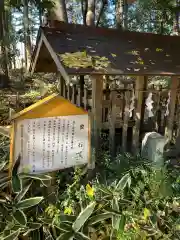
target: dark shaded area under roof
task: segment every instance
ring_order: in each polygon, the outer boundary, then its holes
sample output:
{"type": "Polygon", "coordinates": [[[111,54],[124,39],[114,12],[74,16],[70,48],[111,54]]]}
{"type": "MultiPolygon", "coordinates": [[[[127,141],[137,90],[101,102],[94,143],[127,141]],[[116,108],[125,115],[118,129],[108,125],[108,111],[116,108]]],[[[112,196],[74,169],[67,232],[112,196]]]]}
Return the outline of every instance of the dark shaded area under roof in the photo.
{"type": "MultiPolygon", "coordinates": [[[[159,35],[148,33],[142,33],[126,31],[122,31],[114,29],[98,28],[72,24],[59,23],[57,28],[42,27],[40,28],[39,37],[36,44],[43,34],[59,58],[62,54],[67,53],[86,52],[87,55],[105,57],[108,59],[109,65],[103,69],[83,68],[79,68],[77,69],[64,66],[62,59],[60,59],[63,66],[68,74],[91,74],[96,73],[101,74],[124,75],[180,75],[180,37],[176,36],[171,36],[159,35]]],[[[40,51],[35,68],[35,72],[56,72],[57,70],[56,66],[44,43],[43,43],[40,49],[40,51]]],[[[36,47],[32,59],[33,63],[36,53],[36,47]]]]}

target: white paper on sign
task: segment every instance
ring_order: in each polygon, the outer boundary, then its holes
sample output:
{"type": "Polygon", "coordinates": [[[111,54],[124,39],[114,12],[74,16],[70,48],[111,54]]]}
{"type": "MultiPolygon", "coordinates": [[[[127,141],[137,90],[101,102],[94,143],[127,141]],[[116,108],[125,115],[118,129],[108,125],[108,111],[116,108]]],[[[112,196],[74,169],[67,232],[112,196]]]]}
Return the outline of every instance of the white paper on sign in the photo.
{"type": "Polygon", "coordinates": [[[16,160],[20,153],[21,159],[20,172],[37,173],[54,171],[60,169],[68,168],[69,167],[88,163],[89,138],[88,137],[88,115],[75,115],[71,116],[53,117],[46,118],[30,119],[26,119],[18,122],[15,135],[15,152],[14,156],[16,160]]]}

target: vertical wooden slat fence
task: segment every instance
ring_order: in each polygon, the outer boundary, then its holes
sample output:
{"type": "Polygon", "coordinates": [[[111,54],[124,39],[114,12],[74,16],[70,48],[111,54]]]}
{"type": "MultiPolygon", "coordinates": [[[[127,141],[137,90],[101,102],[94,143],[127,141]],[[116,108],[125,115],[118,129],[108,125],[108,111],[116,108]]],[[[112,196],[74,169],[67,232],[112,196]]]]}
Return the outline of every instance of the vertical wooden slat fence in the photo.
{"type": "Polygon", "coordinates": [[[179,119],[180,115],[180,109],[178,106],[180,103],[180,92],[178,89],[179,84],[176,77],[172,77],[171,85],[169,89],[167,88],[164,89],[161,84],[157,86],[152,85],[147,87],[147,77],[141,76],[137,77],[135,83],[121,84],[120,88],[118,89],[109,85],[108,83],[104,83],[102,76],[91,76],[92,83],[92,87],[88,88],[84,83],[84,78],[81,76],[79,83],[67,86],[61,83],[60,94],[78,106],[82,107],[90,113],[92,117],[92,126],[93,130],[92,137],[94,142],[94,146],[98,148],[100,141],[100,134],[101,130],[109,132],[109,143],[110,151],[112,154],[116,152],[117,145],[121,143],[120,149],[123,151],[129,150],[131,144],[131,149],[135,154],[138,151],[143,134],[148,131],[156,131],[162,134],[168,133],[168,139],[172,139],[173,133],[177,136],[180,132],[180,123],[179,119]],[[152,116],[148,114],[147,98],[150,98],[152,106],[152,116]],[[119,138],[117,143],[116,139],[116,130],[119,129],[119,138]],[[129,129],[133,129],[130,131],[133,136],[129,136],[129,129]],[[168,116],[166,116],[168,110],[170,110],[168,116]],[[171,96],[169,99],[169,94],[171,91],[171,96]],[[175,125],[177,129],[175,131],[175,125]]]}

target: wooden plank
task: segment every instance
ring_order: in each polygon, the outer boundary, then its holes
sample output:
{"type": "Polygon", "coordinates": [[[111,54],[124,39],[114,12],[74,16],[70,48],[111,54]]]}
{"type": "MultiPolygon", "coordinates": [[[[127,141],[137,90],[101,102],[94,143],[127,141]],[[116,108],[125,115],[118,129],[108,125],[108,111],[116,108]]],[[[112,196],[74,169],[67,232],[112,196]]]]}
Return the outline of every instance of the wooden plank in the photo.
{"type": "Polygon", "coordinates": [[[113,158],[115,155],[115,130],[116,114],[116,91],[111,90],[110,97],[111,105],[109,109],[109,143],[110,153],[113,158]]]}
{"type": "Polygon", "coordinates": [[[30,65],[30,68],[29,69],[31,74],[33,74],[36,67],[37,62],[39,55],[41,47],[43,42],[42,37],[41,37],[37,45],[37,46],[34,59],[33,60],[30,65]]]}
{"type": "Polygon", "coordinates": [[[167,117],[168,120],[165,132],[165,136],[166,136],[168,141],[171,141],[173,136],[174,117],[175,115],[175,109],[177,97],[177,90],[179,83],[178,77],[174,76],[171,78],[170,95],[169,111],[169,115],[167,117]]]}
{"type": "Polygon", "coordinates": [[[123,121],[122,136],[122,149],[123,151],[127,151],[127,138],[128,124],[130,112],[129,113],[130,104],[131,96],[130,91],[126,91],[125,94],[125,101],[124,116],[123,121]]]}
{"type": "Polygon", "coordinates": [[[141,123],[143,119],[142,108],[146,107],[142,105],[144,101],[143,97],[144,95],[143,91],[145,90],[146,85],[147,81],[147,77],[143,76],[138,76],[135,83],[135,98],[137,102],[135,109],[135,125],[133,129],[133,151],[136,155],[137,152],[139,152],[139,139],[141,123]]]}
{"type": "Polygon", "coordinates": [[[93,76],[91,77],[92,81],[92,148],[95,154],[94,153],[95,160],[97,156],[100,144],[100,134],[102,126],[102,104],[103,86],[103,76],[93,76]]]}

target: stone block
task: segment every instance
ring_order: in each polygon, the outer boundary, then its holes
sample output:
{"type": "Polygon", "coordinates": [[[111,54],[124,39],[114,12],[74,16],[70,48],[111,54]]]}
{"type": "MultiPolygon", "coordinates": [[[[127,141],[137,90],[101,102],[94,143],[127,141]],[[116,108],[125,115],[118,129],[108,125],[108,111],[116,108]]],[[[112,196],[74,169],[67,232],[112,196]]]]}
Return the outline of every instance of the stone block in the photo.
{"type": "Polygon", "coordinates": [[[144,159],[145,158],[151,162],[155,163],[155,165],[162,166],[164,163],[163,155],[164,151],[164,149],[166,142],[166,138],[158,133],[156,132],[149,132],[147,133],[146,133],[142,141],[141,151],[141,155],[144,159]]]}

